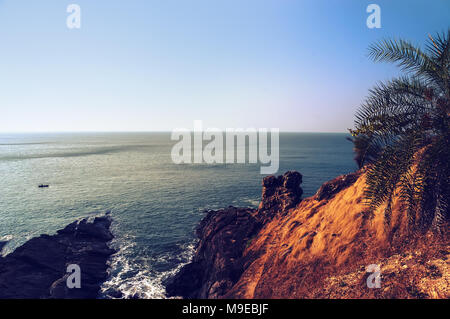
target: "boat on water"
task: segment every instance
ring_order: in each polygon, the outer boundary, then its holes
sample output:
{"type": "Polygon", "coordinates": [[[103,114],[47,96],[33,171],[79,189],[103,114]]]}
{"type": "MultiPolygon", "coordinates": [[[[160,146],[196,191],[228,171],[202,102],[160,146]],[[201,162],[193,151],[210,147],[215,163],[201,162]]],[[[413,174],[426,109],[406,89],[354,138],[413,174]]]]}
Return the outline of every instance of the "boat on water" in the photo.
{"type": "Polygon", "coordinates": [[[47,184],[41,184],[37,186],[40,188],[47,188],[50,186],[47,184]]]}

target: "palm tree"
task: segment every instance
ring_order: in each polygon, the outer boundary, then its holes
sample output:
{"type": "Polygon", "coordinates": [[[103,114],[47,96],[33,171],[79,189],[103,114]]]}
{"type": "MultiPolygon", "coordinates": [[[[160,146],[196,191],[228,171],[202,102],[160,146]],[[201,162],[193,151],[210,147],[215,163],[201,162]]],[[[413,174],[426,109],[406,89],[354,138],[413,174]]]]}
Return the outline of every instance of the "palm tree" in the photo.
{"type": "Polygon", "coordinates": [[[449,128],[450,106],[450,27],[447,32],[429,38],[424,50],[405,40],[384,40],[369,47],[369,57],[376,62],[383,61],[395,63],[402,69],[403,75],[385,83],[380,83],[370,90],[369,96],[356,113],[355,129],[351,130],[357,161],[360,166],[367,165],[367,182],[365,194],[370,210],[385,204],[385,220],[389,225],[393,199],[398,195],[408,216],[409,223],[413,228],[442,230],[442,226],[448,219],[450,191],[450,137],[449,128]]]}

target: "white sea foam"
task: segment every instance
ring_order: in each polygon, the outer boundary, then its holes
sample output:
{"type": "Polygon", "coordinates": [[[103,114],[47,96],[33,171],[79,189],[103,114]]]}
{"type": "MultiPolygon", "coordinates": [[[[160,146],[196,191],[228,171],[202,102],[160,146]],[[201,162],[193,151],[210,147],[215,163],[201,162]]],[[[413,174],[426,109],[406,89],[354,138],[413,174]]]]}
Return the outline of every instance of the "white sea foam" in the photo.
{"type": "Polygon", "coordinates": [[[244,201],[249,204],[247,205],[252,208],[256,208],[258,207],[260,203],[260,199],[248,198],[247,197],[244,201]]]}
{"type": "Polygon", "coordinates": [[[241,207],[245,207],[256,208],[258,207],[260,203],[260,199],[259,198],[251,197],[246,197],[237,199],[234,201],[232,203],[233,206],[241,207]]]}
{"type": "MultiPolygon", "coordinates": [[[[120,250],[112,258],[110,262],[111,276],[102,286],[101,292],[103,298],[116,298],[115,295],[125,299],[133,298],[146,299],[166,299],[166,292],[163,283],[166,279],[174,275],[187,263],[191,260],[194,252],[195,244],[194,242],[183,245],[181,255],[177,257],[184,262],[178,264],[170,270],[162,272],[157,272],[152,269],[150,259],[143,263],[141,259],[138,263],[127,256],[127,252],[135,246],[131,241],[124,245],[122,241],[120,250]],[[111,292],[115,292],[112,296],[111,297],[111,292]],[[116,292],[120,292],[119,296],[116,292]]],[[[168,253],[157,257],[156,261],[163,262],[173,258],[168,253]]]]}
{"type": "Polygon", "coordinates": [[[13,235],[4,235],[6,236],[1,236],[0,239],[0,241],[9,241],[13,239],[13,235]]]}

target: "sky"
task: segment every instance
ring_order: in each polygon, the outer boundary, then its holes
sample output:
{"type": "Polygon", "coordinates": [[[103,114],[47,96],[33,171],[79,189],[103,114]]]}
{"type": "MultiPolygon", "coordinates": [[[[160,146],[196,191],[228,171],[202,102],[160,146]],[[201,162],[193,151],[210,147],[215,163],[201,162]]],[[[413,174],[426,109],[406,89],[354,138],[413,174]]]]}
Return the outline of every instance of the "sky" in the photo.
{"type": "Polygon", "coordinates": [[[0,0],[0,132],[93,131],[170,131],[176,128],[193,128],[193,120],[202,120],[204,128],[278,128],[282,131],[315,132],[345,132],[353,126],[354,114],[372,86],[397,75],[397,69],[394,65],[374,63],[367,58],[367,48],[372,42],[389,37],[401,37],[422,45],[428,34],[447,30],[450,25],[450,1],[446,0],[231,0],[67,0],[0,0]],[[68,4],[77,3],[81,9],[81,29],[69,29],[66,24],[68,4]],[[381,28],[368,29],[366,7],[373,2],[381,7],[381,28]]]}

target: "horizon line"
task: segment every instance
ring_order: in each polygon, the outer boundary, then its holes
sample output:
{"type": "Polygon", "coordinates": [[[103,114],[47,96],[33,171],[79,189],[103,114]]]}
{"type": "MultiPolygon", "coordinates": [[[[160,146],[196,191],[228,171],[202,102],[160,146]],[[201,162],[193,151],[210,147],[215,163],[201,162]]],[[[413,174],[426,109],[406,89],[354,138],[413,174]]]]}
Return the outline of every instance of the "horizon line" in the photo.
{"type": "MultiPolygon", "coordinates": [[[[74,134],[81,133],[138,133],[172,133],[172,131],[166,130],[144,131],[91,131],[87,130],[85,131],[0,131],[0,134],[59,134],[76,133],[74,134]]],[[[337,131],[289,131],[291,130],[281,131],[280,129],[279,133],[305,133],[328,134],[351,134],[347,132],[337,131]]],[[[194,132],[191,129],[190,132],[194,132]]],[[[222,131],[225,132],[225,130],[222,131]]]]}

